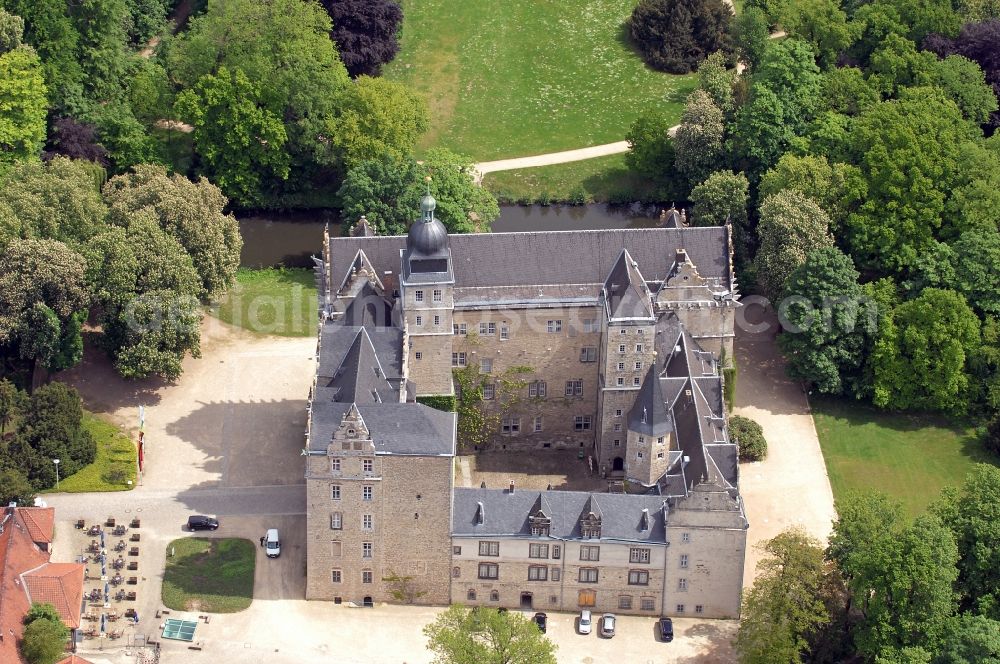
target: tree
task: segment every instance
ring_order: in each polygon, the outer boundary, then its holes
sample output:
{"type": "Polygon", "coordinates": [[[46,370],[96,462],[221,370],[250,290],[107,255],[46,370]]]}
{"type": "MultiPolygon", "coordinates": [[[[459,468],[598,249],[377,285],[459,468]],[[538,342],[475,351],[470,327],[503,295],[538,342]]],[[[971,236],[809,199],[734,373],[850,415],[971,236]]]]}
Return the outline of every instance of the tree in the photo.
{"type": "Polygon", "coordinates": [[[231,71],[221,66],[217,73],[203,75],[193,88],[183,91],[177,98],[175,109],[179,117],[194,127],[194,144],[204,166],[204,172],[238,203],[245,206],[257,205],[265,201],[265,191],[270,181],[287,179],[291,160],[284,148],[288,136],[279,114],[281,109],[270,109],[264,101],[260,85],[251,82],[239,68],[231,71]]]}
{"type": "Polygon", "coordinates": [[[705,179],[708,175],[722,166],[723,148],[722,142],[724,132],[723,113],[713,102],[709,94],[702,90],[696,90],[689,95],[681,121],[674,138],[674,144],[676,153],[675,162],[677,171],[683,175],[691,186],[705,179]]]}
{"type": "Polygon", "coordinates": [[[38,387],[31,396],[22,414],[17,433],[10,447],[20,470],[36,488],[48,488],[55,484],[55,470],[51,460],[56,457],[60,459],[59,473],[62,478],[72,475],[85,465],[91,463],[96,455],[96,443],[89,432],[82,425],[83,412],[81,400],[76,390],[62,383],[54,382],[38,387]]]}
{"type": "Polygon", "coordinates": [[[664,113],[658,110],[651,110],[640,116],[631,126],[626,138],[629,145],[629,150],[625,157],[626,164],[631,170],[650,178],[663,178],[674,171],[675,149],[670,134],[672,122],[664,113]]]}
{"type": "Polygon", "coordinates": [[[778,339],[779,346],[786,359],[786,371],[791,378],[812,384],[822,393],[841,394],[858,379],[869,336],[875,333],[876,318],[858,281],[860,276],[849,257],[834,246],[819,249],[809,254],[805,262],[792,272],[786,284],[780,316],[785,329],[778,339]]]}
{"type": "Polygon", "coordinates": [[[61,155],[74,160],[87,160],[103,166],[109,166],[108,152],[98,141],[96,137],[96,127],[89,123],[78,121],[70,117],[58,117],[53,122],[49,145],[50,151],[46,154],[46,158],[56,155],[61,155]]]}
{"type": "MultiPolygon", "coordinates": [[[[952,39],[938,35],[930,35],[923,41],[923,47],[943,57],[954,54],[960,55],[979,64],[984,73],[986,82],[991,86],[996,96],[1000,97],[1000,20],[995,18],[981,23],[967,23],[956,38],[952,39]]],[[[1000,125],[1000,113],[994,111],[991,115],[990,125],[993,129],[1000,125]]]]}
{"type": "Polygon", "coordinates": [[[33,504],[36,493],[30,482],[18,468],[6,468],[0,467],[0,500],[5,505],[12,503],[23,505],[29,505],[33,504]]]}
{"type": "Polygon", "coordinates": [[[744,174],[724,170],[713,173],[706,179],[691,190],[690,199],[694,206],[691,217],[695,226],[717,226],[731,223],[733,228],[733,244],[737,262],[742,267],[748,260],[749,252],[748,241],[750,233],[747,211],[749,192],[749,182],[744,174]]]}
{"type": "Polygon", "coordinates": [[[52,604],[34,602],[31,606],[23,619],[23,624],[28,625],[38,619],[47,619],[55,621],[61,621],[61,617],[56,609],[52,604]]]}
{"type": "Polygon", "coordinates": [[[773,92],[782,103],[784,117],[796,134],[801,134],[810,118],[818,107],[822,91],[822,78],[818,67],[815,62],[815,54],[809,44],[799,39],[790,38],[769,45],[759,66],[753,74],[753,86],[762,86],[773,92]]]}
{"type": "Polygon", "coordinates": [[[854,257],[861,265],[896,271],[912,268],[920,262],[922,254],[930,249],[940,228],[948,193],[961,183],[960,154],[969,144],[977,130],[964,120],[955,103],[926,87],[911,90],[901,99],[879,103],[861,115],[854,124],[849,140],[852,158],[858,164],[865,186],[864,198],[857,211],[848,216],[847,225],[849,243],[854,257]]]}
{"type": "Polygon", "coordinates": [[[960,55],[950,55],[944,59],[936,61],[931,69],[934,83],[945,92],[946,96],[955,101],[965,118],[973,123],[982,125],[988,122],[992,113],[996,112],[998,108],[997,98],[993,89],[987,84],[984,72],[977,63],[960,55]]]}
{"type": "Polygon", "coordinates": [[[220,189],[202,177],[194,182],[178,174],[169,174],[162,166],[138,166],[131,173],[113,178],[104,186],[104,194],[110,208],[109,222],[128,228],[134,218],[153,218],[162,229],[178,242],[190,257],[201,281],[201,289],[191,293],[184,289],[184,294],[213,296],[219,294],[234,282],[242,244],[236,219],[223,211],[227,202],[220,189]]]}
{"type": "Polygon", "coordinates": [[[852,494],[835,505],[840,518],[834,525],[828,555],[839,567],[845,578],[854,608],[862,616],[854,629],[854,640],[859,654],[872,659],[886,651],[917,647],[933,652],[940,646],[955,608],[955,597],[952,586],[957,576],[958,551],[951,533],[935,516],[921,514],[912,523],[903,518],[901,506],[880,493],[852,494]]]}
{"type": "Polygon", "coordinates": [[[747,5],[741,13],[735,19],[734,31],[739,59],[746,64],[751,71],[755,70],[763,58],[767,47],[770,33],[767,16],[760,8],[747,5]]]}
{"type": "Polygon", "coordinates": [[[52,106],[61,111],[79,111],[85,103],[83,96],[83,71],[78,58],[80,34],[70,15],[68,5],[64,0],[4,0],[5,8],[24,19],[25,29],[24,41],[34,47],[40,58],[44,78],[52,106]]]}
{"type": "Polygon", "coordinates": [[[45,140],[46,90],[41,64],[35,51],[29,46],[23,45],[0,55],[0,147],[0,164],[37,156],[45,140]]]}
{"type": "Polygon", "coordinates": [[[698,67],[699,87],[709,95],[715,105],[723,112],[724,116],[729,117],[735,107],[733,88],[736,78],[736,70],[727,68],[726,55],[718,50],[708,56],[698,67]]]}
{"type": "Polygon", "coordinates": [[[94,166],[87,162],[73,161],[64,157],[56,157],[45,163],[35,161],[18,163],[3,176],[0,198],[9,208],[16,221],[19,237],[38,239],[55,239],[77,248],[103,228],[108,209],[101,197],[94,166]]]}
{"type": "Polygon", "coordinates": [[[954,279],[951,286],[965,297],[972,306],[983,313],[996,315],[1000,314],[1000,276],[995,269],[1000,263],[1000,233],[994,230],[974,230],[963,233],[952,246],[956,260],[953,265],[954,279]]]}
{"type": "Polygon", "coordinates": [[[0,7],[0,54],[6,53],[17,48],[21,45],[24,32],[24,20],[19,16],[9,13],[0,7]]]}
{"type": "Polygon", "coordinates": [[[52,240],[13,240],[0,258],[0,347],[16,348],[20,358],[29,362],[32,369],[37,362],[55,368],[67,368],[54,361],[64,344],[73,344],[75,340],[63,338],[65,333],[79,333],[79,328],[69,325],[71,318],[89,304],[89,295],[85,289],[83,257],[60,242],[52,240]]]}
{"type": "Polygon", "coordinates": [[[864,71],[856,67],[835,67],[824,72],[822,76],[822,107],[846,115],[855,116],[882,100],[877,84],[877,80],[866,79],[864,71]]]}
{"type": "Polygon", "coordinates": [[[353,224],[363,215],[378,228],[379,234],[405,234],[410,223],[419,216],[419,200],[428,185],[424,178],[430,176],[430,189],[437,201],[436,216],[450,232],[460,233],[486,229],[499,215],[499,208],[494,197],[484,189],[475,185],[471,175],[472,165],[469,160],[444,149],[433,149],[428,151],[423,165],[418,165],[410,159],[386,158],[362,162],[349,171],[338,193],[343,203],[343,216],[353,224]]]}
{"type": "Polygon", "coordinates": [[[53,664],[63,656],[69,636],[69,630],[61,620],[55,620],[48,618],[39,618],[26,626],[20,646],[21,652],[29,664],[53,664]]]}
{"type": "Polygon", "coordinates": [[[428,648],[436,654],[434,664],[555,664],[555,647],[530,620],[515,612],[501,613],[494,609],[477,607],[471,610],[454,604],[423,630],[428,639],[428,648]]]}
{"type": "Polygon", "coordinates": [[[828,215],[813,201],[794,190],[780,192],[765,198],[760,207],[758,230],[760,245],[753,263],[758,282],[765,295],[776,303],[784,289],[786,281],[795,269],[805,262],[807,255],[814,250],[832,246],[833,242],[829,232],[830,222],[828,215]]]}
{"type": "Polygon", "coordinates": [[[332,19],[333,27],[331,37],[335,42],[349,74],[353,77],[363,75],[378,76],[383,65],[391,61],[399,51],[398,36],[404,15],[399,4],[393,0],[323,0],[323,4],[332,19]]]}
{"type": "Polygon", "coordinates": [[[730,33],[731,9],[721,0],[640,0],[627,22],[628,32],[648,64],[656,69],[676,74],[684,74],[696,70],[699,63],[713,51],[722,51],[728,55],[734,51],[730,33]]]}
{"type": "Polygon", "coordinates": [[[76,0],[72,10],[72,15],[79,34],[79,48],[77,57],[84,74],[83,79],[84,91],[89,99],[100,102],[117,98],[121,95],[123,82],[128,65],[125,48],[127,41],[126,27],[128,12],[125,0],[76,0]]]}
{"type": "Polygon", "coordinates": [[[3,377],[0,381],[0,439],[1,441],[7,427],[12,421],[15,416],[22,408],[25,395],[10,381],[3,377]]]}
{"type": "Polygon", "coordinates": [[[846,15],[836,0],[800,0],[785,4],[781,12],[779,22],[781,26],[788,34],[802,39],[811,45],[822,68],[826,69],[835,64],[838,54],[852,43],[854,36],[846,15]]]}
{"type": "Polygon", "coordinates": [[[850,186],[849,181],[856,176],[856,170],[851,166],[840,163],[830,164],[824,156],[809,155],[801,156],[786,152],[772,168],[763,175],[759,184],[758,195],[762,199],[786,190],[794,190],[814,201],[831,217],[832,226],[837,229],[846,220],[850,186]]]}
{"type": "Polygon", "coordinates": [[[171,0],[127,0],[126,4],[128,12],[126,24],[130,44],[143,45],[163,30],[166,25],[168,12],[173,6],[171,0]]]}
{"type": "Polygon", "coordinates": [[[987,425],[983,440],[985,448],[991,453],[1000,457],[1000,415],[994,415],[987,425]]]}
{"type": "Polygon", "coordinates": [[[966,372],[966,360],[979,345],[980,331],[979,320],[961,295],[949,290],[926,288],[916,299],[905,302],[895,308],[890,319],[881,325],[872,358],[875,372],[873,403],[881,408],[930,410],[948,412],[960,412],[967,407],[969,398],[969,378],[966,372]]]}
{"type": "Polygon", "coordinates": [[[934,664],[1000,664],[1000,622],[978,615],[962,614],[955,622],[945,640],[945,644],[940,653],[934,660],[934,664]]]}
{"type": "Polygon", "coordinates": [[[729,429],[731,438],[737,443],[739,450],[739,460],[745,462],[763,460],[767,454],[767,443],[761,425],[755,421],[744,416],[734,415],[729,418],[729,429]]]}
{"type": "Polygon", "coordinates": [[[931,509],[953,533],[959,551],[957,588],[959,592],[963,609],[977,613],[993,620],[1000,620],[1000,517],[1000,468],[980,463],[966,478],[961,490],[946,488],[931,509]]]}
{"type": "Polygon", "coordinates": [[[823,550],[819,542],[800,529],[790,529],[765,542],[760,548],[767,556],[758,562],[758,573],[752,587],[744,594],[739,631],[734,645],[743,664],[799,663],[808,647],[807,634],[828,620],[829,616],[820,594],[824,575],[823,550]]]}
{"type": "Polygon", "coordinates": [[[197,299],[168,290],[155,290],[140,294],[132,299],[109,320],[106,333],[114,347],[112,352],[115,368],[124,378],[141,378],[153,375],[158,375],[174,380],[182,374],[182,360],[188,352],[193,357],[200,357],[200,328],[201,312],[197,299]]]}
{"type": "Polygon", "coordinates": [[[412,604],[418,599],[426,594],[426,591],[418,590],[415,585],[413,576],[405,575],[400,575],[392,570],[388,576],[381,579],[391,587],[390,593],[395,600],[407,604],[412,604]]]}
{"type": "Polygon", "coordinates": [[[402,158],[411,154],[417,141],[429,126],[429,112],[423,99],[398,82],[363,75],[343,90],[338,105],[337,118],[331,126],[330,137],[332,146],[340,153],[339,160],[348,168],[364,160],[379,158],[387,154],[402,158]]]}

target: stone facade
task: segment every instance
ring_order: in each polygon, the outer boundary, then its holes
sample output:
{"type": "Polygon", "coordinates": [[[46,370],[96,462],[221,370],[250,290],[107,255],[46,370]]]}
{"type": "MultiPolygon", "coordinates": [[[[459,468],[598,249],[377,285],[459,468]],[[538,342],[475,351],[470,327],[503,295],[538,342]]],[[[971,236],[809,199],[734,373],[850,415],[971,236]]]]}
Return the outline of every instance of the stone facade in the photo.
{"type": "Polygon", "coordinates": [[[720,363],[732,355],[733,326],[738,299],[732,271],[730,229],[682,228],[581,232],[447,236],[428,194],[421,202],[422,221],[415,222],[407,238],[379,237],[367,223],[352,238],[324,238],[323,260],[318,263],[322,323],[307,435],[307,598],[359,603],[377,602],[450,603],[574,611],[582,608],[645,615],[738,616],[747,525],[739,493],[735,446],[727,439],[720,363]],[[487,446],[519,452],[548,448],[584,449],[603,476],[629,480],[629,494],[503,491],[453,487],[456,417],[416,403],[417,397],[455,394],[454,370],[466,367],[485,381],[482,406],[496,421],[487,446]]]}

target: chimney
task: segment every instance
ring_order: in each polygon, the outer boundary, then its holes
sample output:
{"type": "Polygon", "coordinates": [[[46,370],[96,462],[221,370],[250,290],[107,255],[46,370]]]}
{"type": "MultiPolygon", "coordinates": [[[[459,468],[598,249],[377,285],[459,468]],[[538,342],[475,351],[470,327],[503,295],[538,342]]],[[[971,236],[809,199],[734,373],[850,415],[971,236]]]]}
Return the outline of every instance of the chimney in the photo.
{"type": "Polygon", "coordinates": [[[509,494],[513,495],[515,491],[515,487],[514,482],[513,480],[510,480],[509,485],[509,494]]]}

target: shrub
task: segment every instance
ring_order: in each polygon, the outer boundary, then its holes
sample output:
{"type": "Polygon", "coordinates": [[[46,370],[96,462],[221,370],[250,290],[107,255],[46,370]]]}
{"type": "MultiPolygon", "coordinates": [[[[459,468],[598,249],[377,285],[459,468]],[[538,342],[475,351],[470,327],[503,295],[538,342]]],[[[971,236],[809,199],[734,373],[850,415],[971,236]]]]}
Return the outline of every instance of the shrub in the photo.
{"type": "Polygon", "coordinates": [[[767,443],[764,437],[762,427],[755,421],[739,415],[729,417],[729,425],[730,437],[738,445],[740,461],[761,461],[767,456],[767,443]]]}
{"type": "Polygon", "coordinates": [[[104,481],[110,484],[124,484],[128,478],[129,475],[128,470],[125,466],[119,463],[120,464],[115,464],[108,468],[103,475],[104,481]]]}
{"type": "Polygon", "coordinates": [[[575,186],[569,193],[567,202],[572,205],[584,205],[589,194],[586,191],[582,186],[575,186]]]}
{"type": "Polygon", "coordinates": [[[721,0],[640,0],[627,22],[628,32],[648,64],[653,68],[676,74],[685,74],[696,70],[699,63],[714,51],[722,51],[727,57],[734,51],[730,33],[731,9],[721,0]]]}
{"type": "Polygon", "coordinates": [[[551,202],[551,194],[547,191],[543,191],[538,194],[537,199],[537,203],[543,206],[548,206],[551,202]]]}

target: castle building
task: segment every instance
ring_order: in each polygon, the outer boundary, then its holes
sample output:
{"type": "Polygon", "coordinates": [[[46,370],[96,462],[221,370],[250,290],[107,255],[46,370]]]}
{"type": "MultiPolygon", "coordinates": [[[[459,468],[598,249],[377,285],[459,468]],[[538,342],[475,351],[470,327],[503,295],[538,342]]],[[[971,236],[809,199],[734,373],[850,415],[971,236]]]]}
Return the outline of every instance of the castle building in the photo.
{"type": "Polygon", "coordinates": [[[324,237],[323,258],[317,261],[321,319],[307,435],[307,598],[364,604],[376,602],[457,603],[572,611],[584,607],[638,614],[736,617],[739,611],[747,523],[738,487],[737,449],[727,433],[722,370],[731,356],[737,300],[730,227],[689,228],[673,209],[658,228],[582,231],[448,235],[428,193],[407,236],[382,236],[363,218],[350,237],[324,237]],[[462,444],[524,454],[549,448],[576,449],[591,459],[594,472],[624,488],[615,493],[454,487],[454,456],[462,444]],[[456,372],[475,375],[488,435],[485,440],[459,441],[456,414],[432,408],[456,396],[456,372]]]}

